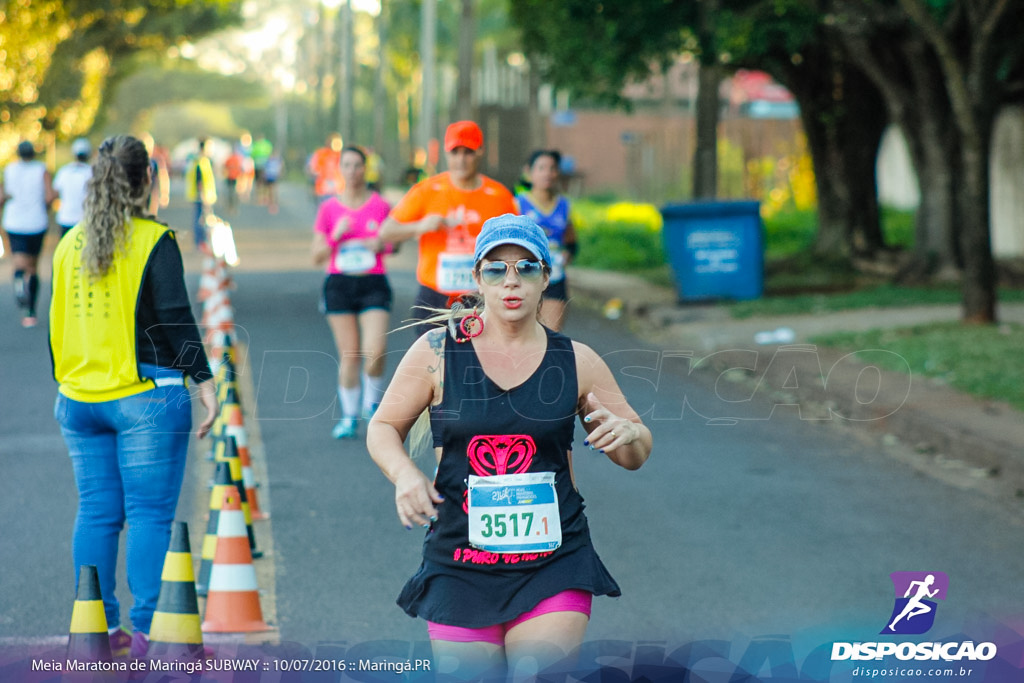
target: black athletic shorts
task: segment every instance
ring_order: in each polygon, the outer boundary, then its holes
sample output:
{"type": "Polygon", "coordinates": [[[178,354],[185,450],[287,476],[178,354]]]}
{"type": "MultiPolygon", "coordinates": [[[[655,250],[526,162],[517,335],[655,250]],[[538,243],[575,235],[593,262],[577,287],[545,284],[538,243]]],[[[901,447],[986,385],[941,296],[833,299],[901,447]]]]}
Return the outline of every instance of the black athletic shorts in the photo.
{"type": "Polygon", "coordinates": [[[356,314],[373,309],[391,310],[392,298],[392,291],[385,275],[381,274],[357,275],[331,274],[325,280],[321,305],[322,312],[329,314],[356,314]]]}
{"type": "Polygon", "coordinates": [[[24,234],[8,232],[11,250],[12,253],[23,253],[32,256],[39,256],[42,250],[46,234],[45,229],[43,232],[28,234],[24,234]]]}
{"type": "Polygon", "coordinates": [[[550,282],[547,288],[543,293],[543,299],[548,299],[557,300],[565,302],[568,301],[568,293],[566,279],[564,278],[557,282],[550,282]]]}

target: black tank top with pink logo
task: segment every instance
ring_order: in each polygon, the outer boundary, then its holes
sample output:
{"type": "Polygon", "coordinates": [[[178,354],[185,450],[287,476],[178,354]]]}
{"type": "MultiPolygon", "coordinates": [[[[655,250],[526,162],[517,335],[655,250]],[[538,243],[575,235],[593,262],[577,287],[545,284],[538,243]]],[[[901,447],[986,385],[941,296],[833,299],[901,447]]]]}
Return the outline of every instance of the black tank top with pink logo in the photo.
{"type": "Polygon", "coordinates": [[[582,498],[572,483],[569,460],[577,414],[578,389],[574,351],[570,339],[547,329],[547,350],[537,370],[523,384],[505,391],[485,375],[472,342],[455,344],[450,337],[445,340],[443,401],[429,410],[434,446],[443,448],[434,483],[446,500],[440,505],[438,519],[425,536],[422,567],[404,588],[397,602],[408,614],[443,624],[472,628],[480,628],[510,621],[535,607],[542,600],[569,589],[580,589],[598,595],[620,596],[620,589],[593,550],[582,498]],[[553,472],[562,536],[560,547],[550,552],[493,553],[470,546],[467,507],[468,476],[484,476],[553,472]]]}

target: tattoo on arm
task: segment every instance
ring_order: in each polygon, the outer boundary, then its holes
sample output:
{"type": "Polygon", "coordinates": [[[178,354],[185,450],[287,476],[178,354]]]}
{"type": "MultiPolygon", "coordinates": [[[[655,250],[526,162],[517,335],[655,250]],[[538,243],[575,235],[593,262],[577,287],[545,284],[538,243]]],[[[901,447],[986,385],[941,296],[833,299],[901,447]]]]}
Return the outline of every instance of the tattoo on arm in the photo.
{"type": "Polygon", "coordinates": [[[428,333],[428,342],[435,355],[435,363],[426,369],[432,374],[440,371],[444,352],[444,343],[445,329],[438,329],[428,333]]]}

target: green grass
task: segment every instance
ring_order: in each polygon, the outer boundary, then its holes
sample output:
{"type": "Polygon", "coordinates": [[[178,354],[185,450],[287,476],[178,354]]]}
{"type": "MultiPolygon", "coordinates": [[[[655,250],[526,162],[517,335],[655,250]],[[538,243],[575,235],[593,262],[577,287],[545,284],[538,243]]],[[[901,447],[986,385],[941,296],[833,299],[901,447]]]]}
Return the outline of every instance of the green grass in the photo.
{"type": "Polygon", "coordinates": [[[844,349],[884,349],[892,354],[870,353],[870,361],[891,370],[905,371],[909,368],[912,375],[932,377],[962,391],[984,398],[1006,401],[1019,410],[1024,410],[1024,364],[1017,361],[1024,341],[1024,326],[1017,324],[1003,324],[996,326],[968,326],[957,323],[943,323],[900,329],[823,335],[812,339],[814,343],[844,349]]]}
{"type": "Polygon", "coordinates": [[[770,261],[786,258],[809,251],[813,245],[817,227],[817,213],[813,211],[797,211],[781,212],[770,218],[764,220],[765,260],[770,261]]]}
{"type": "MultiPolygon", "coordinates": [[[[747,318],[755,316],[782,316],[819,313],[875,307],[884,308],[942,304],[958,305],[961,301],[961,293],[958,287],[904,287],[885,284],[845,292],[816,294],[804,294],[781,297],[769,297],[754,301],[738,302],[727,304],[730,314],[735,318],[747,318]]],[[[1013,289],[1001,289],[998,294],[999,302],[1024,302],[1024,291],[1013,289]]]]}
{"type": "MultiPolygon", "coordinates": [[[[766,261],[791,258],[810,251],[814,244],[818,227],[818,215],[816,210],[801,211],[792,210],[780,212],[769,218],[764,219],[765,249],[766,261]]],[[[881,219],[882,231],[887,245],[891,247],[904,248],[913,248],[915,212],[883,207],[881,219]]]]}

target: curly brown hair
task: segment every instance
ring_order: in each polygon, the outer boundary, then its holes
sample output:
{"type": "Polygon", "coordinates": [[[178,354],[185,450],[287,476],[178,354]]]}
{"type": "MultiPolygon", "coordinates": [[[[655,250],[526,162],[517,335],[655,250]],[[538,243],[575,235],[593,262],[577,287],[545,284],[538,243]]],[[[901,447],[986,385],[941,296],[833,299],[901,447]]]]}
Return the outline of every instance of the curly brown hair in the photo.
{"type": "Polygon", "coordinates": [[[85,243],[82,255],[82,265],[93,278],[100,278],[108,272],[118,251],[124,248],[127,236],[126,228],[132,217],[143,216],[151,181],[149,173],[149,156],[143,143],[135,137],[120,135],[107,138],[100,147],[97,160],[93,165],[93,174],[88,184],[82,224],[85,235],[85,243]]]}

